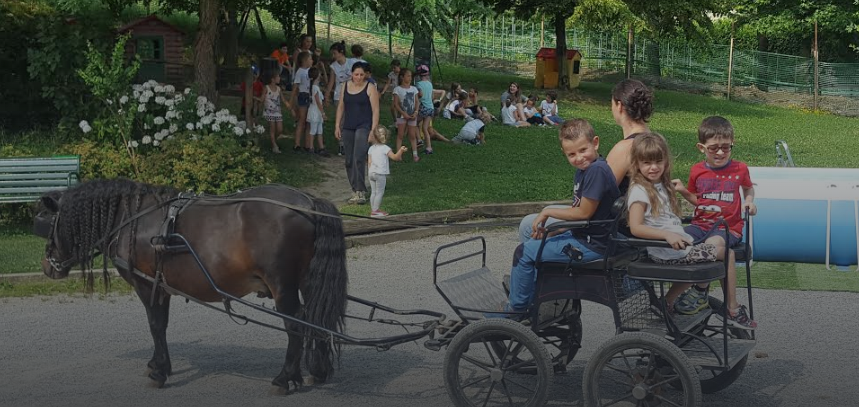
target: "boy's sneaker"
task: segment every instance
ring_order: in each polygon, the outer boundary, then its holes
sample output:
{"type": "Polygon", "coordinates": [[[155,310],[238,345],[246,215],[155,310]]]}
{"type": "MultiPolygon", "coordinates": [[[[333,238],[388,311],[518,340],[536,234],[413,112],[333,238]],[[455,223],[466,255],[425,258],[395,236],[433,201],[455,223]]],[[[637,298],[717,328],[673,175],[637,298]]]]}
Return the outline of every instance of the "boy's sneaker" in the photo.
{"type": "Polygon", "coordinates": [[[364,191],[360,191],[356,193],[358,197],[356,203],[359,204],[366,204],[367,200],[366,199],[365,193],[364,191]]]}
{"type": "Polygon", "coordinates": [[[316,153],[321,156],[324,157],[330,157],[330,155],[324,148],[319,150],[316,153]]]}
{"type": "Polygon", "coordinates": [[[433,154],[435,152],[431,149],[425,149],[423,152],[424,154],[429,155],[433,154]]]}
{"type": "Polygon", "coordinates": [[[708,295],[708,290],[700,291],[696,287],[691,287],[679,296],[674,306],[677,313],[685,315],[691,315],[696,314],[709,306],[708,295]]]}
{"type": "Polygon", "coordinates": [[[371,215],[369,215],[373,218],[380,218],[387,217],[389,214],[386,212],[379,210],[375,210],[377,211],[371,211],[371,215]]]}
{"type": "Polygon", "coordinates": [[[420,147],[424,146],[424,142],[423,139],[418,138],[417,142],[417,146],[420,147]]]}
{"type": "Polygon", "coordinates": [[[750,319],[746,306],[741,305],[736,312],[727,311],[728,315],[728,325],[741,329],[753,330],[756,329],[757,325],[756,321],[750,319]]]}
{"type": "Polygon", "coordinates": [[[357,191],[353,191],[352,195],[347,201],[348,204],[357,204],[359,199],[359,194],[357,191]]]}
{"type": "Polygon", "coordinates": [[[294,152],[299,153],[303,152],[303,151],[302,147],[298,146],[294,146],[293,149],[294,152]]]}
{"type": "Polygon", "coordinates": [[[338,152],[337,155],[339,156],[343,156],[345,153],[345,148],[343,144],[339,144],[338,148],[338,152]]]}

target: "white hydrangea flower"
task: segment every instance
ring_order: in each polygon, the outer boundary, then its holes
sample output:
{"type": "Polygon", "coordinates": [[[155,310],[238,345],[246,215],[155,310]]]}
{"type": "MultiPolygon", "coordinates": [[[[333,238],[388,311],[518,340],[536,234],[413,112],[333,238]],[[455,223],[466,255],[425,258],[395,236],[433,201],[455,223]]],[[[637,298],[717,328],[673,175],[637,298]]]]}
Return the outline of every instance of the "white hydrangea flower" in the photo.
{"type": "Polygon", "coordinates": [[[196,129],[201,129],[203,128],[203,124],[199,122],[197,122],[196,125],[196,129]]]}
{"type": "Polygon", "coordinates": [[[155,98],[155,103],[159,105],[163,105],[165,103],[166,99],[166,98],[162,96],[158,96],[156,97],[155,98]]]}
{"type": "Polygon", "coordinates": [[[81,120],[79,123],[79,127],[82,129],[87,126],[89,126],[88,122],[85,120],[81,120]]]}
{"type": "Polygon", "coordinates": [[[214,118],[214,117],[210,115],[206,115],[200,119],[200,122],[204,125],[209,125],[213,122],[214,118]]]}
{"type": "Polygon", "coordinates": [[[149,98],[144,95],[141,95],[138,100],[140,104],[145,104],[148,102],[149,98]]]}
{"type": "Polygon", "coordinates": [[[164,91],[164,86],[160,85],[156,85],[154,88],[154,92],[157,93],[163,93],[164,91]]]}
{"type": "Polygon", "coordinates": [[[165,106],[169,107],[173,107],[175,103],[176,102],[172,99],[166,99],[164,103],[165,106]]]}
{"type": "Polygon", "coordinates": [[[137,109],[139,113],[142,113],[146,111],[146,107],[145,104],[140,104],[137,109]]]}
{"type": "Polygon", "coordinates": [[[165,114],[165,118],[168,120],[175,118],[177,113],[176,112],[172,110],[168,110],[165,114]]]}
{"type": "Polygon", "coordinates": [[[251,134],[252,130],[251,132],[251,129],[245,129],[245,134],[251,134]]]}
{"type": "Polygon", "coordinates": [[[164,139],[165,136],[160,132],[158,132],[152,137],[156,140],[154,141],[159,141],[164,139]]]}
{"type": "Polygon", "coordinates": [[[186,126],[187,130],[192,131],[190,130],[194,130],[194,124],[192,123],[187,123],[186,126]]]}
{"type": "Polygon", "coordinates": [[[182,115],[182,112],[176,112],[176,115],[175,116],[177,120],[181,119],[182,115]]]}
{"type": "Polygon", "coordinates": [[[123,95],[120,99],[119,102],[120,104],[124,104],[128,102],[129,98],[127,95],[123,95]]]}
{"type": "Polygon", "coordinates": [[[106,103],[109,105],[112,105],[113,102],[112,99],[106,99],[106,103]]]}
{"type": "Polygon", "coordinates": [[[139,84],[134,84],[133,86],[132,84],[132,88],[135,92],[139,92],[138,93],[144,89],[143,85],[139,84]]]}
{"type": "Polygon", "coordinates": [[[190,137],[190,139],[196,141],[198,138],[199,137],[195,134],[192,134],[190,137]]]}
{"type": "MultiPolygon", "coordinates": [[[[204,104],[207,102],[207,98],[205,96],[201,95],[198,96],[196,101],[198,105],[200,104],[204,104]]],[[[186,95],[188,93],[187,89],[186,91],[186,95]]]]}
{"type": "Polygon", "coordinates": [[[155,140],[154,142],[153,140],[153,146],[158,146],[160,145],[160,141],[159,140],[155,140]]]}
{"type": "Polygon", "coordinates": [[[170,135],[170,136],[166,138],[169,140],[175,139],[174,138],[175,136],[174,135],[170,135]]]}
{"type": "Polygon", "coordinates": [[[139,145],[140,144],[136,141],[132,140],[127,143],[127,146],[131,148],[137,148],[139,145]]]}
{"type": "Polygon", "coordinates": [[[187,95],[188,94],[192,91],[191,90],[190,88],[185,88],[183,93],[187,95]]]}
{"type": "Polygon", "coordinates": [[[88,133],[93,130],[92,129],[88,122],[84,120],[82,120],[79,124],[79,126],[84,134],[88,133]]]}
{"type": "Polygon", "coordinates": [[[149,136],[147,135],[142,138],[142,142],[144,145],[149,144],[152,142],[152,138],[149,136]]]}
{"type": "Polygon", "coordinates": [[[137,99],[141,96],[141,92],[138,90],[134,90],[132,96],[133,94],[133,98],[137,99]]]}
{"type": "Polygon", "coordinates": [[[159,84],[158,83],[158,82],[153,79],[151,79],[144,84],[147,85],[147,87],[152,88],[159,84]]]}
{"type": "Polygon", "coordinates": [[[144,122],[143,126],[144,130],[149,130],[150,128],[149,124],[144,122]]]}
{"type": "Polygon", "coordinates": [[[174,123],[169,126],[168,132],[171,133],[171,134],[176,132],[177,130],[178,132],[178,125],[174,123]]]}
{"type": "Polygon", "coordinates": [[[215,132],[219,132],[221,130],[219,125],[216,123],[212,125],[212,131],[215,132]]]}
{"type": "Polygon", "coordinates": [[[238,127],[234,127],[233,130],[236,136],[240,136],[244,134],[244,130],[242,128],[238,127]]]}
{"type": "Polygon", "coordinates": [[[238,121],[238,120],[236,116],[230,116],[228,122],[234,125],[236,125],[238,121]]]}
{"type": "Polygon", "coordinates": [[[206,116],[206,111],[203,109],[198,109],[197,111],[197,115],[200,117],[206,116]]]}
{"type": "Polygon", "coordinates": [[[162,117],[158,116],[153,119],[154,124],[159,126],[164,124],[165,123],[165,119],[162,117]]]}
{"type": "Polygon", "coordinates": [[[207,111],[213,112],[215,108],[215,105],[211,102],[207,102],[205,106],[206,106],[207,111]]]}
{"type": "Polygon", "coordinates": [[[232,123],[236,126],[244,129],[247,125],[245,121],[238,121],[234,123],[232,123]]]}
{"type": "Polygon", "coordinates": [[[151,98],[155,95],[154,94],[151,90],[145,90],[142,94],[148,98],[146,99],[151,98]]]}
{"type": "Polygon", "coordinates": [[[255,128],[256,133],[261,134],[265,132],[265,130],[264,126],[260,125],[256,125],[255,128]]]}
{"type": "Polygon", "coordinates": [[[175,92],[175,88],[173,85],[169,85],[169,84],[164,86],[164,92],[169,93],[173,93],[175,92]]]}

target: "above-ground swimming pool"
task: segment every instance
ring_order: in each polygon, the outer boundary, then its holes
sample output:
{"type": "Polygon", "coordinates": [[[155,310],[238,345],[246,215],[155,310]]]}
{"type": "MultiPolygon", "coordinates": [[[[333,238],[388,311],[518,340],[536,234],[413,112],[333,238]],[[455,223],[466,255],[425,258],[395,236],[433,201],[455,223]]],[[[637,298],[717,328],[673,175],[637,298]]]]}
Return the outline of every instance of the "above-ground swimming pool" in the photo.
{"type": "Polygon", "coordinates": [[[750,237],[752,243],[754,260],[786,262],[821,263],[845,266],[857,264],[859,233],[859,169],[779,167],[749,167],[751,178],[755,186],[755,202],[759,211],[752,221],[750,237]]]}

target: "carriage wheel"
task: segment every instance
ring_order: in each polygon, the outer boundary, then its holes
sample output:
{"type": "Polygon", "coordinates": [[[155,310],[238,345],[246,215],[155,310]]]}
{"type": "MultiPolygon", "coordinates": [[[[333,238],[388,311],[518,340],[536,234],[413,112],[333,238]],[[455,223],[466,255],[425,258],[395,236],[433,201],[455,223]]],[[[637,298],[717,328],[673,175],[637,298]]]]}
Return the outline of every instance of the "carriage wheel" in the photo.
{"type": "Polygon", "coordinates": [[[444,361],[445,383],[449,395],[455,406],[518,406],[539,407],[545,405],[548,396],[547,390],[552,374],[549,354],[539,338],[527,327],[517,322],[504,319],[488,319],[469,324],[455,335],[448,348],[444,361]]]}
{"type": "MultiPolygon", "coordinates": [[[[706,394],[714,393],[724,389],[732,384],[742,373],[748,361],[748,354],[740,360],[730,369],[726,371],[706,370],[701,370],[698,372],[701,383],[702,392],[706,394]]],[[[744,339],[751,339],[751,333],[747,330],[728,327],[728,333],[731,338],[744,339]]],[[[714,312],[718,312],[722,306],[722,301],[711,297],[709,300],[709,306],[714,312]]],[[[714,332],[705,331],[704,334],[709,336],[714,332]]]]}
{"type": "Polygon", "coordinates": [[[616,336],[602,344],[595,354],[588,362],[583,382],[584,405],[588,407],[597,406],[677,406],[696,407],[702,404],[702,396],[700,383],[697,373],[685,354],[677,347],[665,339],[645,332],[627,332],[616,336]],[[678,388],[673,387],[671,382],[679,382],[678,388]]]}

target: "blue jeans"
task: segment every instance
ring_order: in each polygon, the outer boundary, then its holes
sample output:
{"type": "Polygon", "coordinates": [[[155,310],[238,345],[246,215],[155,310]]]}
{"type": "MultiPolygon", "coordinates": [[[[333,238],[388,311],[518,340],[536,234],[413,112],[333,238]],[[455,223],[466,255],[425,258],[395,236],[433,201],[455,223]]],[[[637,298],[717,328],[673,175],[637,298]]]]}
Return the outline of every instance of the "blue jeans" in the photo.
{"type": "MultiPolygon", "coordinates": [[[[534,292],[537,275],[535,265],[541,240],[531,239],[519,245],[514,253],[513,266],[511,271],[510,292],[506,311],[525,311],[531,303],[534,292]]],[[[580,250],[583,255],[582,262],[589,262],[600,258],[604,255],[595,252],[573,237],[571,231],[547,239],[541,258],[542,262],[569,262],[569,257],[561,251],[569,244],[580,250]]]]}
{"type": "MultiPolygon", "coordinates": [[[[526,216],[520,221],[519,230],[519,239],[520,243],[524,243],[531,240],[532,226],[534,220],[539,214],[531,214],[526,216]]],[[[545,208],[552,208],[563,209],[570,208],[570,205],[550,205],[545,208]]],[[[544,225],[548,226],[554,223],[560,222],[561,220],[554,218],[549,218],[544,225]]]]}

